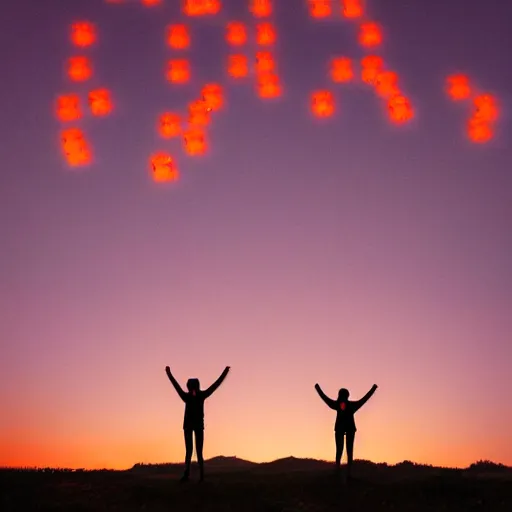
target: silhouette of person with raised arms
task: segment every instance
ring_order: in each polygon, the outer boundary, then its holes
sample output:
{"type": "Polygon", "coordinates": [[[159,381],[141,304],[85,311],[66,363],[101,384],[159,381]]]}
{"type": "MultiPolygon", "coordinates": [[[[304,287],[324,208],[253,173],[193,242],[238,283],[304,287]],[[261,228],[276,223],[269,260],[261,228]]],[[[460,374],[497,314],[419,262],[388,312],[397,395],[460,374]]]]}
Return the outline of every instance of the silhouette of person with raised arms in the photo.
{"type": "Polygon", "coordinates": [[[220,376],[210,387],[205,390],[200,390],[200,381],[196,378],[190,378],[187,382],[187,386],[188,392],[184,392],[172,374],[169,366],[166,366],[166,372],[169,379],[180,397],[185,403],[185,409],[183,427],[186,452],[185,463],[185,470],[181,480],[183,483],[189,479],[191,462],[193,449],[193,434],[195,434],[195,440],[197,459],[200,470],[200,481],[204,480],[204,464],[203,455],[204,433],[204,401],[214,393],[224,380],[231,367],[226,367],[220,376]]]}
{"type": "Polygon", "coordinates": [[[350,478],[353,459],[353,450],[356,430],[354,415],[369,399],[374,393],[378,387],[375,383],[368,393],[360,400],[354,401],[349,401],[349,391],[344,388],[340,389],[336,400],[327,397],[318,384],[315,384],[315,388],[322,399],[330,408],[337,411],[337,415],[335,425],[336,461],[336,469],[339,471],[344,447],[344,440],[346,436],[347,452],[347,477],[350,478]]]}

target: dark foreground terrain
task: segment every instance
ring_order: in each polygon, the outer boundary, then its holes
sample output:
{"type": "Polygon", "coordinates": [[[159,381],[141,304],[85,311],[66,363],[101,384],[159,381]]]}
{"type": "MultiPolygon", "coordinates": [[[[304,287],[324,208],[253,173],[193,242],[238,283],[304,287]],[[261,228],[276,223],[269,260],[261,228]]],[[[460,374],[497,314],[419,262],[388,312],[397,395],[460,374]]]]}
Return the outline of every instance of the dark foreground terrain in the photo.
{"type": "Polygon", "coordinates": [[[274,512],[355,511],[360,512],[384,510],[401,511],[512,511],[512,472],[506,468],[500,469],[472,468],[468,470],[457,470],[426,467],[405,463],[395,466],[378,465],[362,461],[355,464],[353,482],[347,483],[332,471],[332,465],[320,461],[304,460],[290,458],[267,464],[255,464],[237,459],[215,458],[207,464],[208,471],[206,481],[198,484],[195,470],[189,483],[179,483],[181,468],[175,465],[155,466],[137,466],[127,471],[88,471],[84,472],[0,470],[0,508],[1,512],[22,511],[171,511],[274,512]]]}

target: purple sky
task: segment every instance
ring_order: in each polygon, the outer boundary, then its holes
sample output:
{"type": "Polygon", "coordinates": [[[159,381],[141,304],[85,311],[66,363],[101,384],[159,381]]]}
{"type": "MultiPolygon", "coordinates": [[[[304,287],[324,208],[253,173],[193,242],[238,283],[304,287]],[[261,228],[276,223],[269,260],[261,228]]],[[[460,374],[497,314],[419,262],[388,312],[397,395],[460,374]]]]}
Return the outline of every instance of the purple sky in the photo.
{"type": "Polygon", "coordinates": [[[258,461],[290,455],[333,459],[333,417],[314,393],[318,381],[330,397],[346,386],[357,399],[376,382],[380,389],[359,415],[355,457],[392,462],[408,459],[437,464],[465,465],[484,457],[512,465],[510,363],[512,356],[512,151],[510,135],[512,8],[505,0],[427,2],[368,0],[368,12],[385,30],[386,40],[380,54],[399,76],[416,109],[416,119],[405,128],[390,125],[376,96],[363,86],[331,86],[325,72],[328,59],[337,53],[360,59],[355,25],[344,21],[312,22],[302,0],[276,1],[275,22],[279,30],[278,63],[285,90],[282,100],[265,103],[256,96],[251,81],[235,85],[225,77],[224,24],[233,18],[252,23],[245,1],[227,0],[219,17],[191,21],[193,44],[190,57],[197,79],[180,89],[166,84],[162,68],[171,54],[163,39],[165,25],[182,19],[177,5],[156,10],[134,5],[114,6],[91,0],[18,0],[4,3],[0,12],[1,109],[0,122],[0,343],[0,464],[127,467],[138,461],[181,460],[183,456],[181,425],[182,405],[164,376],[167,363],[181,382],[196,375],[207,385],[229,364],[233,371],[207,408],[206,456],[232,454],[258,461]],[[83,18],[97,23],[101,43],[90,52],[97,73],[90,84],[110,88],[117,104],[112,117],[81,122],[96,154],[95,165],[80,173],[67,169],[58,149],[59,123],[51,112],[57,94],[88,91],[90,86],[69,84],[63,72],[65,60],[74,52],[68,39],[68,25],[83,18]],[[218,114],[210,133],[212,152],[193,161],[176,144],[158,140],[153,126],[159,113],[182,108],[207,80],[225,85],[227,108],[218,114]],[[472,145],[463,133],[470,106],[449,101],[444,90],[444,78],[457,71],[467,73],[482,91],[496,93],[502,107],[496,139],[484,146],[472,145]],[[153,184],[147,172],[149,154],[158,149],[169,149],[179,163],[182,179],[171,187],[153,184]],[[340,104],[338,115],[327,122],[314,122],[308,111],[308,96],[314,89],[332,87],[340,104]]]}

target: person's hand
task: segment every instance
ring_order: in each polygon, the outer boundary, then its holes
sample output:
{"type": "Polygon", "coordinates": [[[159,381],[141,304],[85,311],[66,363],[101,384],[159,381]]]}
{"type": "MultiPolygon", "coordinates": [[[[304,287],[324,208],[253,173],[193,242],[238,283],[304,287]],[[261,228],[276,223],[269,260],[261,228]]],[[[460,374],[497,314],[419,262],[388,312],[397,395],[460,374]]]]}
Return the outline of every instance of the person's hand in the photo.
{"type": "Polygon", "coordinates": [[[375,383],[373,386],[373,387],[375,390],[379,388],[378,387],[375,383]]]}
{"type": "Polygon", "coordinates": [[[230,366],[226,366],[225,370],[228,372],[230,371],[231,367],[230,366]]]}
{"type": "Polygon", "coordinates": [[[317,382],[314,387],[317,389],[319,388],[319,384],[317,382]]]}
{"type": "Polygon", "coordinates": [[[168,366],[166,366],[165,370],[167,374],[168,374],[172,373],[170,371],[170,367],[168,366]]]}

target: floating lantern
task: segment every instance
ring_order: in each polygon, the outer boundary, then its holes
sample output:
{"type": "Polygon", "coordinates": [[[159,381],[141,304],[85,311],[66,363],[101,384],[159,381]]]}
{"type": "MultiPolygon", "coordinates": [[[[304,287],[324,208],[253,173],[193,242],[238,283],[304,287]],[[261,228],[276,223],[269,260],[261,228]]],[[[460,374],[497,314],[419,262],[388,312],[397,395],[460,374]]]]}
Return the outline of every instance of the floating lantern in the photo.
{"type": "Polygon", "coordinates": [[[76,22],[72,26],[71,38],[74,45],[83,48],[88,47],[92,45],[96,42],[96,32],[95,27],[91,22],[76,22]]]}
{"type": "Polygon", "coordinates": [[[471,89],[469,79],[466,75],[460,74],[456,75],[452,75],[447,78],[447,82],[446,86],[448,94],[452,100],[457,101],[467,99],[471,96],[471,89]]]}
{"type": "Polygon", "coordinates": [[[334,114],[335,108],[334,95],[329,91],[323,90],[312,93],[311,98],[311,108],[314,115],[318,117],[330,117],[334,114]]]}
{"type": "Polygon", "coordinates": [[[266,23],[259,23],[256,28],[257,32],[256,37],[258,45],[265,46],[269,46],[274,44],[276,40],[276,32],[274,27],[272,23],[264,22],[266,23]]]}
{"type": "Polygon", "coordinates": [[[91,111],[94,116],[104,116],[108,115],[112,112],[113,108],[110,90],[103,88],[91,91],[88,96],[88,100],[91,111]]]}
{"type": "Polygon", "coordinates": [[[367,47],[374,47],[380,45],[382,42],[382,33],[381,29],[377,23],[371,22],[361,23],[359,35],[359,42],[362,46],[367,47]]]}
{"type": "Polygon", "coordinates": [[[246,28],[244,24],[240,22],[230,22],[227,26],[226,39],[229,44],[233,46],[243,46],[247,41],[247,32],[246,28]]]}
{"type": "Polygon", "coordinates": [[[332,13],[331,0],[308,0],[309,12],[311,17],[319,19],[329,17],[332,13]]]}
{"type": "Polygon", "coordinates": [[[181,121],[180,116],[174,113],[166,112],[161,114],[158,121],[158,132],[161,137],[166,138],[170,138],[177,137],[181,132],[181,121]]]}
{"type": "Polygon", "coordinates": [[[339,83],[350,82],[353,78],[353,73],[352,62],[350,58],[344,57],[337,57],[332,59],[331,64],[331,68],[330,73],[333,81],[339,83]]]}
{"type": "Polygon", "coordinates": [[[229,55],[227,69],[228,67],[228,73],[231,77],[236,79],[243,78],[247,76],[249,71],[248,63],[248,59],[245,55],[239,54],[229,55]]]}
{"type": "Polygon", "coordinates": [[[190,129],[189,129],[184,133],[183,138],[185,147],[185,151],[191,156],[200,156],[205,154],[207,149],[206,138],[203,130],[195,127],[190,129]]]}
{"type": "Polygon", "coordinates": [[[172,59],[168,61],[168,65],[166,75],[168,81],[172,83],[180,84],[187,83],[190,79],[190,66],[188,60],[184,59],[172,59]]]}
{"type": "Polygon", "coordinates": [[[169,154],[162,152],[153,155],[150,159],[150,168],[152,177],[154,181],[158,183],[176,181],[179,177],[179,173],[175,161],[169,154]]]}
{"type": "Polygon", "coordinates": [[[167,43],[171,48],[180,50],[188,48],[190,45],[190,37],[189,30],[187,26],[183,24],[174,24],[168,26],[167,31],[167,43]]]}
{"type": "Polygon", "coordinates": [[[57,98],[57,105],[56,110],[57,116],[60,121],[65,122],[72,121],[80,119],[82,115],[80,107],[80,101],[78,95],[74,94],[68,95],[62,95],[57,98]]]}
{"type": "Polygon", "coordinates": [[[77,82],[81,82],[86,81],[90,79],[92,75],[92,66],[91,62],[89,58],[84,56],[73,56],[68,61],[68,75],[71,80],[77,82]]]}
{"type": "Polygon", "coordinates": [[[250,0],[250,12],[256,17],[262,18],[263,17],[270,17],[273,11],[272,0],[250,0]]]}

